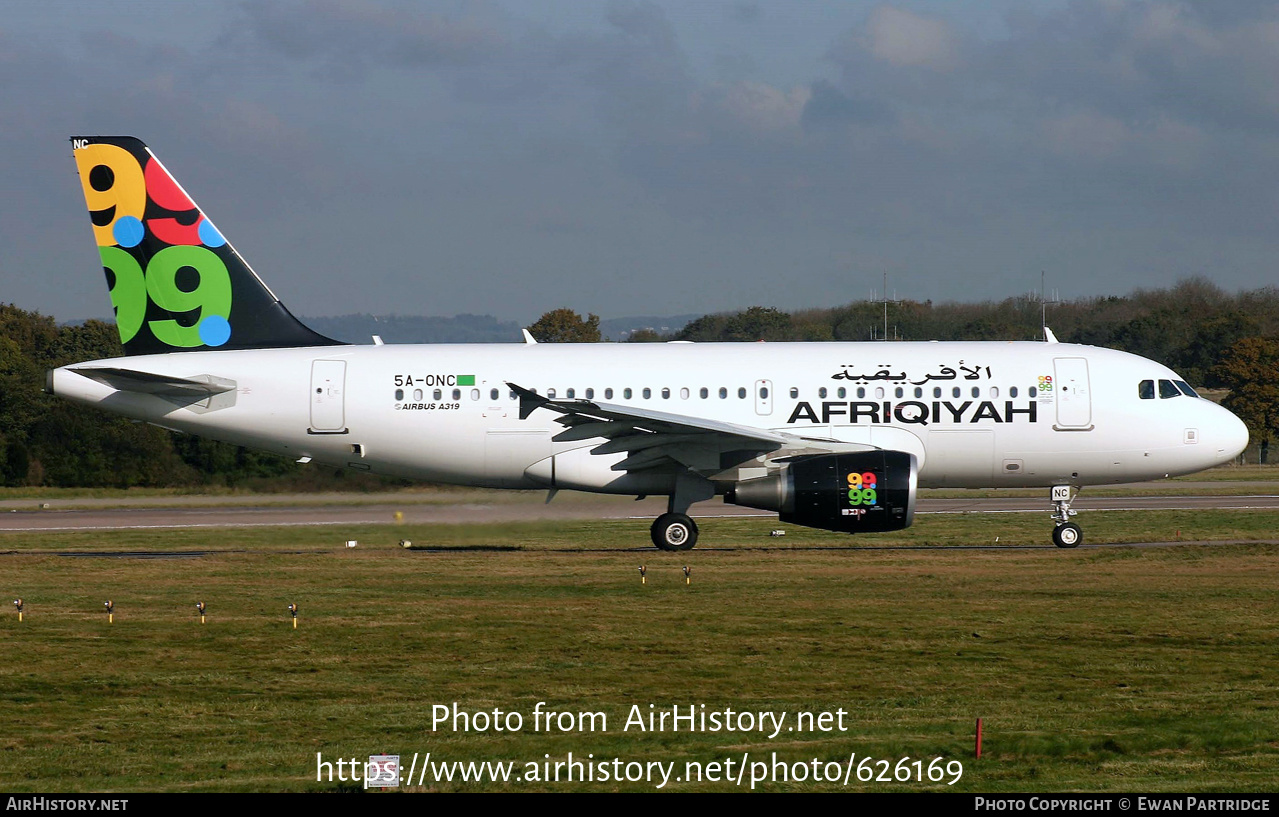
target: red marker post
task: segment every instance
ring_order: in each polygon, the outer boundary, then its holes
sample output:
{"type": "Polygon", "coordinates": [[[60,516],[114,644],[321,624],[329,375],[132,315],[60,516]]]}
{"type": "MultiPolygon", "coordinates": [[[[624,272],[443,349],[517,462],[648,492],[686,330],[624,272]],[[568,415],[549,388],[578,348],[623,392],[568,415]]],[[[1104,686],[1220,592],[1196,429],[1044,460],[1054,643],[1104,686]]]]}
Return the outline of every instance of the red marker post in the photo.
{"type": "Polygon", "coordinates": [[[982,750],[982,719],[978,717],[976,724],[975,758],[979,759],[981,758],[982,750]]]}

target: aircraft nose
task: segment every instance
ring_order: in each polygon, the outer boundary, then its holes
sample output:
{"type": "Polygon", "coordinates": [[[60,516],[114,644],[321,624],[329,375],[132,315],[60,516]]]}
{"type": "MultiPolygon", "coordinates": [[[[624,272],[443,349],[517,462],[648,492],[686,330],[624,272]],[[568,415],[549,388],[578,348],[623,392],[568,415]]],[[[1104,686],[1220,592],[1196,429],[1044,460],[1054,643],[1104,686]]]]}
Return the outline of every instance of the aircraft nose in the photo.
{"type": "Polygon", "coordinates": [[[1217,447],[1216,452],[1219,460],[1223,463],[1232,460],[1244,451],[1249,441],[1249,432],[1246,425],[1235,415],[1227,409],[1218,407],[1224,416],[1218,423],[1214,436],[1217,447]]]}

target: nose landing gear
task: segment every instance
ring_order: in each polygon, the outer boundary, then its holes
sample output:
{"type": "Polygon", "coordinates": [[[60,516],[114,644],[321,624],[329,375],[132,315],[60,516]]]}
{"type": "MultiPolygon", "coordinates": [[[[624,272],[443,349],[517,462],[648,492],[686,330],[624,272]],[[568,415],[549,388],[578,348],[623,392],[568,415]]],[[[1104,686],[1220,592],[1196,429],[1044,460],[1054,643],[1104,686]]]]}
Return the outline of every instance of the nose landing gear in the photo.
{"type": "Polygon", "coordinates": [[[1052,533],[1052,540],[1054,545],[1060,548],[1073,548],[1078,546],[1083,540],[1081,528],[1069,520],[1078,513],[1070,508],[1073,499],[1078,496],[1077,491],[1074,498],[1071,494],[1071,486],[1066,485],[1052,487],[1051,499],[1055,507],[1052,517],[1057,524],[1052,533]]]}

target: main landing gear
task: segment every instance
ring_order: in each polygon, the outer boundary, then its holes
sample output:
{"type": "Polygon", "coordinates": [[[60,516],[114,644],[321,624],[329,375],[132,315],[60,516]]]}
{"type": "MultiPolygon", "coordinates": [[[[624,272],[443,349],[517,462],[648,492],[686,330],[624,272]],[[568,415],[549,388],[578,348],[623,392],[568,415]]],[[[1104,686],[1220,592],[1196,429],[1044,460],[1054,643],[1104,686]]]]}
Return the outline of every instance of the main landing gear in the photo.
{"type": "Polygon", "coordinates": [[[657,548],[664,551],[686,551],[692,549],[697,542],[698,530],[696,523],[686,514],[692,503],[715,497],[714,485],[708,480],[688,471],[677,476],[673,492],[669,498],[667,512],[657,518],[651,528],[651,538],[657,548]]]}
{"type": "Polygon", "coordinates": [[[1057,523],[1052,534],[1052,540],[1055,546],[1062,548],[1073,548],[1078,546],[1083,540],[1081,528],[1069,520],[1078,513],[1069,507],[1073,500],[1070,485],[1052,487],[1051,498],[1055,508],[1052,518],[1057,523]]]}
{"type": "Polygon", "coordinates": [[[652,541],[659,549],[667,551],[686,551],[691,549],[696,543],[698,536],[698,529],[696,523],[688,516],[682,513],[667,512],[658,517],[653,524],[651,530],[652,541]]]}

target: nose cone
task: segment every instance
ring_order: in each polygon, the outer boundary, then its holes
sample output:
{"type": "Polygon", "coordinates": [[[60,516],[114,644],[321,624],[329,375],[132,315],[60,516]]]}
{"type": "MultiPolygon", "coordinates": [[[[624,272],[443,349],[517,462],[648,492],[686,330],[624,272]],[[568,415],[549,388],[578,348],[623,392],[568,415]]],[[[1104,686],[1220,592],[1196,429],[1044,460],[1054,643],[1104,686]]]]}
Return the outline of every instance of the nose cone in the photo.
{"type": "Polygon", "coordinates": [[[1212,440],[1215,446],[1218,462],[1223,463],[1229,462],[1242,453],[1249,443],[1249,433],[1247,427],[1240,419],[1227,409],[1218,407],[1222,416],[1214,425],[1212,440]]]}

